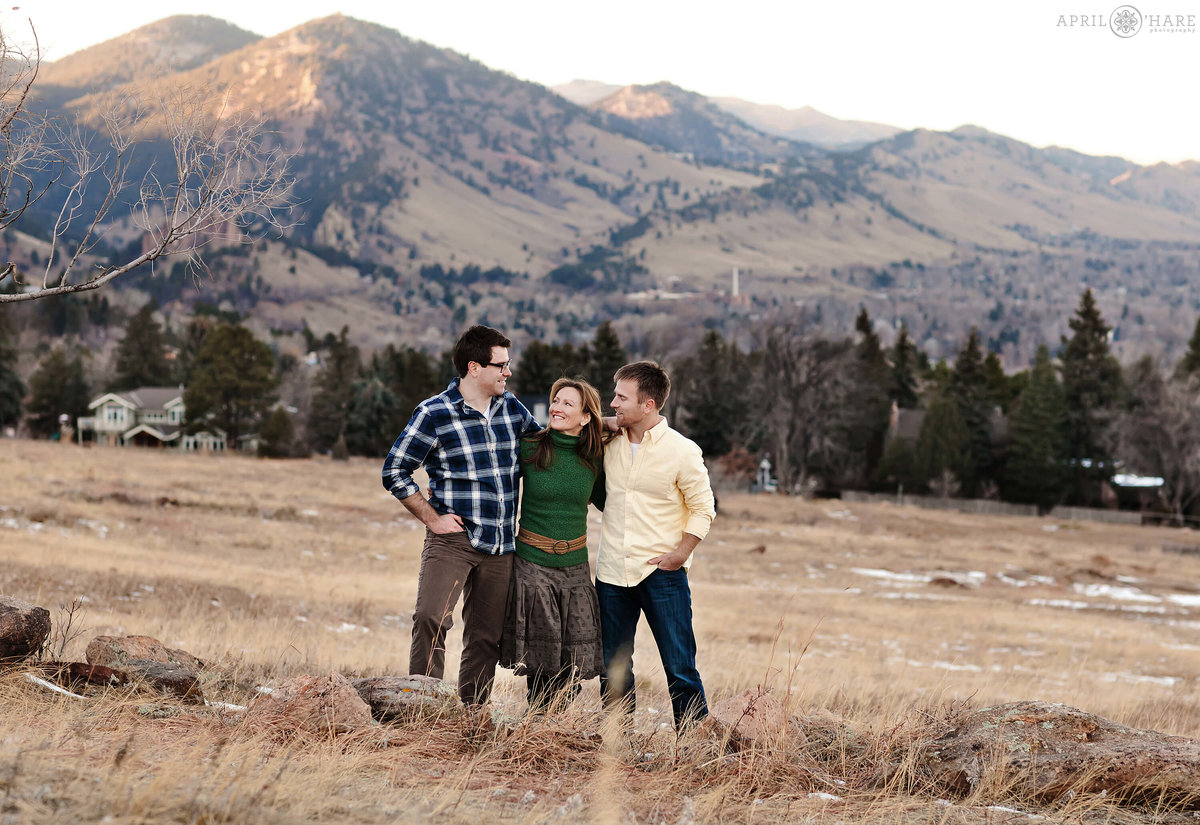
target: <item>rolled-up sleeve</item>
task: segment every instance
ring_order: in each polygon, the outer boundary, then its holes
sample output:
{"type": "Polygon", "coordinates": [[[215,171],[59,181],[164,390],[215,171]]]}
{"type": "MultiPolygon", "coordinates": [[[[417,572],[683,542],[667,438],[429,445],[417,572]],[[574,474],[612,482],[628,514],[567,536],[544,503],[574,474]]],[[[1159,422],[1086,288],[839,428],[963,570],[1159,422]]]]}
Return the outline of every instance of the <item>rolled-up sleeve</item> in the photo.
{"type": "Polygon", "coordinates": [[[715,505],[708,472],[704,463],[701,450],[691,443],[681,460],[677,484],[683,497],[684,503],[688,513],[684,531],[703,540],[710,530],[715,513],[715,505]]]}
{"type": "Polygon", "coordinates": [[[398,499],[405,499],[419,492],[419,486],[412,477],[415,471],[423,465],[431,452],[437,447],[438,441],[434,424],[428,410],[419,406],[410,421],[393,445],[383,465],[382,474],[382,485],[398,499]]]}

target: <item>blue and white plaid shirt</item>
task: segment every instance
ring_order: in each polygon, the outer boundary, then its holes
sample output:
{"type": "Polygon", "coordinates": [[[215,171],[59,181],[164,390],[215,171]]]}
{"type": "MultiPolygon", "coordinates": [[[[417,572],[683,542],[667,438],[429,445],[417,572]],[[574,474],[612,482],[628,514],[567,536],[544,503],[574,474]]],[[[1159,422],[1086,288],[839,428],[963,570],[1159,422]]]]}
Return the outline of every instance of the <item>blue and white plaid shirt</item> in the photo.
{"type": "Polygon", "coordinates": [[[508,391],[492,400],[490,423],[483,414],[467,405],[455,378],[443,393],[421,402],[389,452],[382,469],[382,484],[399,500],[420,492],[412,474],[423,465],[429,475],[429,503],[440,514],[453,513],[460,517],[471,545],[479,552],[497,555],[515,551],[515,521],[519,472],[519,447],[521,438],[539,430],[534,417],[517,398],[508,391]]]}

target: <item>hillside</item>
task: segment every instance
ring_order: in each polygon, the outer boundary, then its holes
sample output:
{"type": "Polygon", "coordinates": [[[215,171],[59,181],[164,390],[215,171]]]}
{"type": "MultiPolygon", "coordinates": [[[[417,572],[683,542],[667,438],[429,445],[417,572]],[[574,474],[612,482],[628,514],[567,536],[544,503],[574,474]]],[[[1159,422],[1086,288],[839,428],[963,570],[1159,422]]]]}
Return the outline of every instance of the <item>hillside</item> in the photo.
{"type": "MultiPolygon", "coordinates": [[[[766,133],[700,95],[665,83],[617,90],[586,109],[542,87],[374,24],[336,15],[263,39],[208,18],[172,18],[48,65],[41,99],[53,111],[95,126],[112,96],[181,84],[208,90],[212,101],[256,110],[293,152],[298,202],[285,237],[217,253],[205,296],[251,316],[260,328],[295,333],[305,322],[320,333],[349,324],[358,340],[372,346],[391,339],[442,347],[448,330],[472,318],[511,328],[517,338],[589,338],[598,320],[615,317],[624,340],[685,348],[705,324],[734,332],[753,329],[751,317],[799,301],[839,335],[864,304],[885,332],[903,320],[933,354],[953,352],[972,324],[1014,364],[1024,363],[1040,341],[1056,342],[1083,287],[1092,286],[1117,329],[1117,352],[1179,351],[1200,312],[1200,168],[1196,163],[1142,167],[1119,158],[1095,158],[1060,148],[1038,149],[973,126],[946,133],[915,129],[848,151],[829,151],[766,133]],[[733,267],[740,269],[747,306],[729,306],[726,287],[733,267]],[[147,41],[163,48],[134,50],[147,41]]],[[[156,295],[171,315],[199,297],[191,282],[167,264],[152,277],[126,283],[156,295]]],[[[115,227],[114,238],[133,238],[129,227],[115,227]]]]}

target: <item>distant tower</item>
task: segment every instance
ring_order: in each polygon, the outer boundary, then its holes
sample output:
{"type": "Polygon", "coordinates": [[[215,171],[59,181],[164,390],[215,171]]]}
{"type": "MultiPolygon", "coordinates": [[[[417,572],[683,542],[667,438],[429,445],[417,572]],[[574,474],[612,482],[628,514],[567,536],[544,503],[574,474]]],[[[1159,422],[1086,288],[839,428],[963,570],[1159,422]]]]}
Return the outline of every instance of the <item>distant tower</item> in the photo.
{"type": "Polygon", "coordinates": [[[737,267],[732,268],[731,291],[731,297],[736,299],[739,295],[739,271],[737,267]]]}

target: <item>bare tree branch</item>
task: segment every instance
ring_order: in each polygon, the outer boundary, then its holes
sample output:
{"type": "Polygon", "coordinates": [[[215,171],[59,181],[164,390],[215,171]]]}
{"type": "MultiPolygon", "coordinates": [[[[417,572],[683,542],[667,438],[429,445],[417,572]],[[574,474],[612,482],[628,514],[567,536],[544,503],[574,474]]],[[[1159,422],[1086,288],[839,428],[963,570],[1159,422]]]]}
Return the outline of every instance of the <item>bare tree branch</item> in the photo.
{"type": "Polygon", "coordinates": [[[790,491],[805,486],[817,465],[829,465],[844,448],[839,439],[840,425],[838,420],[850,391],[850,369],[846,347],[820,339],[805,330],[805,320],[801,318],[784,318],[763,324],[758,331],[758,348],[761,354],[757,383],[761,401],[760,415],[754,417],[758,432],[775,458],[775,469],[781,488],[790,491]]]}
{"type": "Polygon", "coordinates": [[[50,231],[50,248],[38,286],[26,283],[12,262],[0,272],[0,285],[20,288],[0,292],[0,304],[96,289],[132,270],[166,256],[181,256],[194,271],[208,271],[200,251],[214,240],[232,235],[238,240],[252,226],[283,228],[278,217],[289,205],[291,182],[286,174],[290,156],[260,120],[247,114],[228,111],[223,103],[214,114],[206,90],[183,88],[157,92],[146,104],[129,97],[116,102],[103,117],[106,146],[100,151],[77,129],[68,129],[29,112],[29,94],[37,75],[41,54],[8,47],[4,40],[0,130],[0,231],[9,226],[40,198],[49,194],[58,210],[50,231]],[[171,147],[169,175],[152,165],[139,182],[128,210],[121,204],[130,187],[128,176],[136,135],[150,135],[165,134],[171,147]],[[126,222],[143,232],[143,252],[127,259],[88,267],[108,229],[126,222]],[[56,172],[39,192],[35,183],[49,170],[56,172]],[[88,197],[93,187],[104,187],[100,199],[88,197]],[[13,192],[24,192],[24,199],[9,198],[13,192]]]}

